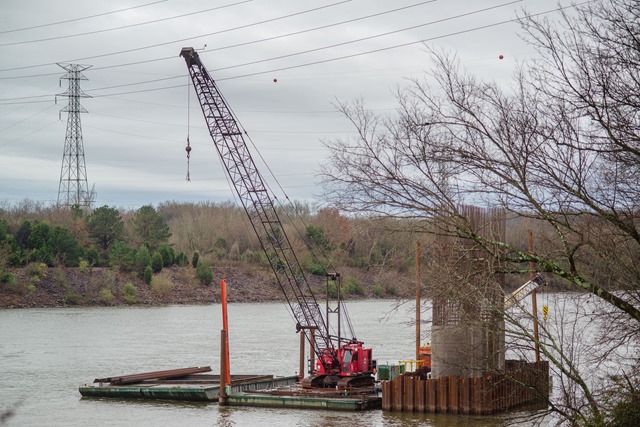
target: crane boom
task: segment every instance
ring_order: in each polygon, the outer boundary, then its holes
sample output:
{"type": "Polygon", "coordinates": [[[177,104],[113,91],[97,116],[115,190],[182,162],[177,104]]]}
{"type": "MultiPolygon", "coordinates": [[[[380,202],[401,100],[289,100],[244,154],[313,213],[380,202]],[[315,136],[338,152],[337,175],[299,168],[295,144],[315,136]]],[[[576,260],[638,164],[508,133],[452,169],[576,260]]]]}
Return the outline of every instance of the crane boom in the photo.
{"type": "Polygon", "coordinates": [[[311,329],[316,331],[316,339],[312,340],[319,361],[328,372],[332,366],[340,366],[337,349],[340,345],[340,337],[332,337],[329,331],[328,321],[323,315],[300,263],[293,250],[263,178],[256,167],[238,123],[214,81],[202,63],[197,52],[191,47],[186,47],[181,50],[180,56],[184,57],[196,93],[213,142],[232,185],[238,196],[262,247],[275,274],[276,280],[283,293],[290,310],[296,320],[298,329],[311,329]]]}
{"type": "Polygon", "coordinates": [[[534,278],[528,281],[513,292],[509,295],[505,296],[504,305],[504,309],[506,310],[512,307],[531,294],[539,288],[547,284],[546,282],[540,273],[537,273],[534,278]]]}

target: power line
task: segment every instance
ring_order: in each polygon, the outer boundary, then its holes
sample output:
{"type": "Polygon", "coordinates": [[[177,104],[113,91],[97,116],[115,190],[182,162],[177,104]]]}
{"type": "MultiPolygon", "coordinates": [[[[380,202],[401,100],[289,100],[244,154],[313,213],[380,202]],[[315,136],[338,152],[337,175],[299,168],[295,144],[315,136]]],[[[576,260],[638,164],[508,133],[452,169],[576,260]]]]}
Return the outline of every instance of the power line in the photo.
{"type": "Polygon", "coordinates": [[[112,89],[116,88],[123,87],[138,85],[144,84],[153,83],[161,81],[173,80],[177,79],[184,78],[184,75],[179,75],[181,76],[176,76],[161,78],[139,82],[122,84],[120,85],[116,85],[107,87],[97,88],[93,88],[90,90],[94,91],[98,91],[112,89]]]}
{"type": "MultiPolygon", "coordinates": [[[[127,53],[154,48],[175,43],[188,41],[200,38],[248,28],[266,23],[274,22],[280,20],[328,8],[352,1],[350,0],[343,0],[338,2],[281,16],[244,25],[190,37],[141,47],[86,57],[73,59],[61,62],[77,62],[99,58],[127,53]]],[[[55,63],[47,63],[32,66],[0,69],[0,71],[12,71],[20,69],[42,67],[42,66],[55,65],[55,63]]],[[[1,79],[11,79],[35,77],[52,75],[52,73],[44,74],[22,76],[15,76],[0,78],[1,79]]]]}
{"type": "MultiPolygon", "coordinates": [[[[176,19],[184,17],[208,12],[242,4],[253,1],[251,0],[243,0],[238,2],[226,5],[194,12],[163,18],[153,20],[144,22],[126,25],[118,27],[114,27],[86,32],[45,38],[41,39],[28,40],[15,42],[4,43],[0,43],[0,46],[11,46],[16,45],[36,43],[62,39],[77,37],[96,34],[113,31],[145,25],[176,19]]],[[[73,62],[78,62],[74,60],[73,62]]]]}
{"type": "Polygon", "coordinates": [[[60,120],[56,119],[54,121],[44,125],[43,126],[33,130],[33,131],[23,134],[20,136],[11,140],[3,142],[0,146],[5,146],[25,138],[34,134],[56,123],[60,120]]]}
{"type": "Polygon", "coordinates": [[[21,120],[15,122],[8,126],[4,128],[0,129],[0,133],[5,131],[26,121],[31,119],[36,116],[48,110],[54,106],[56,104],[51,104],[45,108],[21,120]]]}
{"type": "MultiPolygon", "coordinates": [[[[322,109],[302,111],[298,110],[244,110],[237,110],[238,112],[249,113],[257,113],[280,114],[285,114],[289,115],[294,114],[340,114],[333,110],[322,109]]],[[[173,108],[182,110],[186,109],[185,105],[179,105],[155,102],[143,101],[139,99],[134,99],[120,98],[113,96],[105,99],[108,100],[114,100],[147,105],[159,106],[165,108],[173,108]]],[[[101,113],[91,113],[94,114],[103,114],[101,113]]],[[[200,110],[194,107],[192,108],[200,110]]],[[[392,108],[387,110],[393,110],[392,108]]],[[[375,109],[371,111],[376,111],[375,109]]]]}
{"type": "MultiPolygon", "coordinates": [[[[332,58],[295,65],[272,69],[251,73],[216,79],[217,81],[221,81],[249,77],[259,75],[266,74],[309,66],[362,56],[369,54],[400,48],[453,36],[464,34],[505,24],[517,22],[518,18],[507,20],[475,27],[415,41],[361,52],[332,58]]],[[[590,0],[584,2],[556,8],[535,14],[528,15],[534,17],[571,8],[588,3],[590,0]]]]}
{"type": "MultiPolygon", "coordinates": [[[[510,23],[517,22],[516,18],[475,27],[415,41],[400,44],[327,59],[261,71],[216,79],[217,81],[221,81],[242,78],[288,70],[362,56],[373,53],[376,53],[449,37],[468,33],[510,23]]],[[[141,93],[185,87],[185,84],[170,86],[99,95],[94,96],[94,98],[120,95],[141,93]]],[[[570,8],[587,3],[585,2],[561,7],[530,15],[533,16],[538,16],[570,8]]],[[[280,57],[269,58],[253,62],[256,63],[298,55],[328,48],[333,46],[321,48],[291,54],[280,57]]],[[[478,11],[465,13],[433,22],[440,22],[444,20],[448,20],[486,10],[483,9],[478,11]]],[[[248,63],[212,70],[215,71],[249,65],[248,63]]],[[[0,98],[0,106],[4,105],[21,104],[25,102],[14,102],[4,103],[0,98]]],[[[128,86],[147,83],[152,81],[146,81],[119,86],[128,86]]],[[[174,76],[158,80],[178,79],[184,76],[174,76]]],[[[516,0],[504,4],[492,7],[493,8],[510,4],[520,0],[516,0]]],[[[25,103],[30,103],[47,102],[47,101],[28,101],[25,103]]],[[[366,40],[367,38],[349,42],[344,42],[343,44],[366,40]]],[[[379,36],[371,36],[368,38],[374,38],[379,36]]],[[[103,90],[101,89],[91,89],[94,90],[103,90]]]]}
{"type": "MultiPolygon", "coordinates": [[[[275,57],[214,69],[212,71],[220,71],[280,59],[291,57],[304,54],[346,45],[381,37],[426,26],[444,22],[502,7],[523,1],[524,0],[513,0],[498,5],[480,9],[425,23],[358,39],[317,48],[275,57]]],[[[431,0],[409,6],[350,20],[324,26],[317,27],[310,29],[246,43],[244,44],[250,44],[282,37],[293,35],[344,24],[371,17],[389,13],[432,2],[438,0],[431,0]]],[[[154,82],[164,80],[169,80],[182,78],[184,76],[174,76],[171,77],[121,85],[104,88],[91,89],[94,91],[105,90],[105,89],[129,86],[154,82]]],[[[170,59],[175,57],[168,57],[154,60],[141,61],[134,64],[170,59]]],[[[212,49],[209,52],[235,47],[235,45],[212,49]]],[[[108,68],[114,68],[120,65],[118,65],[103,67],[97,67],[93,70],[98,70],[108,68]]],[[[417,43],[424,42],[419,40],[417,43]]],[[[203,54],[208,52],[204,50],[203,54]]]]}
{"type": "MultiPolygon", "coordinates": [[[[274,40],[281,38],[293,36],[328,28],[355,22],[374,17],[382,16],[388,14],[407,9],[438,1],[439,0],[429,0],[418,3],[394,9],[368,15],[339,22],[320,26],[298,31],[280,35],[241,43],[214,48],[201,52],[201,54],[205,54],[221,50],[238,47],[274,40]]],[[[524,0],[516,0],[520,2],[524,0]]],[[[428,25],[427,23],[422,25],[428,25]]]]}
{"type": "Polygon", "coordinates": [[[160,3],[166,2],[168,0],[159,0],[153,2],[141,5],[117,10],[83,17],[70,19],[51,23],[43,24],[15,29],[9,30],[0,31],[0,34],[4,34],[8,33],[17,32],[41,28],[74,22],[108,15],[136,9],[145,7],[153,5],[160,3]]]}
{"type": "Polygon", "coordinates": [[[133,52],[181,42],[189,41],[195,39],[216,35],[264,24],[281,20],[332,7],[352,1],[350,0],[343,0],[334,3],[285,15],[235,27],[204,34],[187,38],[180,39],[137,48],[110,53],[72,60],[73,61],[79,61],[89,59],[93,59],[125,53],[133,52]]]}
{"type": "MultiPolygon", "coordinates": [[[[384,15],[434,2],[439,0],[429,0],[418,3],[398,8],[364,16],[334,23],[311,28],[270,37],[219,47],[209,49],[200,53],[206,54],[218,51],[255,44],[278,39],[302,34],[346,24],[384,15]]],[[[127,63],[98,67],[94,68],[94,70],[100,70],[133,65],[137,65],[174,59],[174,55],[169,57],[165,57],[127,63]]]]}
{"type": "MultiPolygon", "coordinates": [[[[214,69],[211,71],[218,71],[250,65],[256,65],[254,64],[305,54],[333,48],[386,36],[426,26],[444,22],[475,14],[502,7],[523,1],[524,0],[511,0],[511,1],[494,6],[489,7],[433,21],[396,30],[378,34],[344,42],[334,44],[299,52],[279,56],[225,67],[214,69]]],[[[412,43],[424,42],[425,40],[412,43]]]]}
{"type": "MultiPolygon", "coordinates": [[[[2,102],[1,101],[0,106],[8,105],[27,104],[33,104],[40,103],[51,102],[51,100],[42,100],[38,101],[28,101],[20,102],[22,101],[8,102],[2,102]]],[[[43,97],[45,96],[44,94],[43,97]]]]}
{"type": "MultiPolygon", "coordinates": [[[[412,45],[426,42],[488,28],[517,21],[515,19],[508,20],[476,27],[416,41],[401,44],[338,57],[274,69],[229,77],[215,79],[221,81],[247,77],[298,68],[345,59],[351,58],[412,45]]],[[[513,0],[502,4],[465,13],[419,25],[359,39],[318,48],[271,58],[215,69],[212,72],[245,66],[304,54],[317,51],[367,40],[414,28],[443,22],[505,6],[522,1],[523,0],[513,0]]],[[[129,93],[137,93],[156,90],[162,90],[163,88],[150,89],[131,92],[119,93],[117,95],[129,93]]],[[[182,87],[186,85],[178,85],[167,87],[170,88],[182,87]]],[[[166,79],[173,79],[182,78],[182,76],[175,76],[166,79]]],[[[108,96],[112,94],[102,94],[95,97],[108,96]]],[[[146,82],[141,82],[137,84],[143,84],[146,82]]]]}

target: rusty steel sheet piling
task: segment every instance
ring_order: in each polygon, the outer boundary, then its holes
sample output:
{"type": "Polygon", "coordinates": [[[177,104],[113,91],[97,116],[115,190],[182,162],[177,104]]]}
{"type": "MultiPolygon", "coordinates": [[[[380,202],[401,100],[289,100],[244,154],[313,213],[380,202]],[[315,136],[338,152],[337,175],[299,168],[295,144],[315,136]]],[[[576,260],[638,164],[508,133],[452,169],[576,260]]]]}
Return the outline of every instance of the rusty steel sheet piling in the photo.
{"type": "Polygon", "coordinates": [[[506,364],[507,370],[470,378],[454,376],[445,376],[437,378],[422,378],[404,374],[390,380],[381,381],[383,411],[415,413],[430,413],[476,415],[490,415],[526,406],[545,406],[549,396],[549,362],[528,362],[508,360],[506,364]]]}

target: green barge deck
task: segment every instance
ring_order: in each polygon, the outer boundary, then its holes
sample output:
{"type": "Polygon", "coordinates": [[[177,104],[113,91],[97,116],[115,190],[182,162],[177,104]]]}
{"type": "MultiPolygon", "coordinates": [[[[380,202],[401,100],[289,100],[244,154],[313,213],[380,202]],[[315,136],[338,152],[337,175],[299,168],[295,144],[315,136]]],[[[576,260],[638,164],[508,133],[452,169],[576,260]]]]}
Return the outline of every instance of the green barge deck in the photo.
{"type": "Polygon", "coordinates": [[[350,411],[361,411],[381,408],[381,397],[370,388],[365,390],[338,391],[334,389],[303,389],[299,383],[294,384],[286,385],[273,389],[237,392],[231,392],[228,396],[220,397],[220,405],[281,408],[316,409],[350,411]]]}
{"type": "Polygon", "coordinates": [[[382,399],[372,388],[341,391],[329,388],[315,389],[305,389],[300,385],[298,376],[277,377],[270,375],[231,375],[231,384],[227,391],[227,396],[220,397],[220,375],[209,374],[210,367],[187,368],[95,379],[93,383],[80,386],[79,391],[83,398],[108,398],[154,400],[160,399],[166,400],[206,402],[218,402],[222,405],[281,408],[316,409],[350,411],[361,411],[381,408],[382,399]]]}
{"type": "MultiPolygon", "coordinates": [[[[97,379],[92,384],[84,384],[79,387],[79,392],[83,398],[157,399],[191,401],[218,402],[220,390],[220,375],[200,373],[210,371],[210,368],[186,368],[181,370],[163,371],[97,379]]],[[[278,377],[270,375],[231,375],[230,393],[270,389],[289,385],[298,382],[298,376],[278,377]]]]}

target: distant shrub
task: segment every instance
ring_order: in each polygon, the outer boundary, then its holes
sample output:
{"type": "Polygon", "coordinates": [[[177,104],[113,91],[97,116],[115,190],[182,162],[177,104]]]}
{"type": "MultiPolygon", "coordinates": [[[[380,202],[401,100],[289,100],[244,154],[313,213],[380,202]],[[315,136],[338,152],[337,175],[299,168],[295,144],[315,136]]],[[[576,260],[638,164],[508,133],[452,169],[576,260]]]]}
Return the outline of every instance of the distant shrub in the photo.
{"type": "Polygon", "coordinates": [[[364,289],[362,285],[359,280],[351,276],[346,282],[343,288],[343,292],[347,295],[356,295],[360,296],[364,295],[364,289]]]}
{"type": "Polygon", "coordinates": [[[73,305],[78,305],[81,301],[81,296],[77,293],[73,291],[67,291],[64,296],[64,301],[66,304],[73,305]]]}
{"type": "Polygon", "coordinates": [[[109,288],[101,288],[99,292],[99,296],[100,300],[104,303],[110,304],[114,302],[115,298],[115,297],[112,292],[109,288]]]}
{"type": "Polygon", "coordinates": [[[213,274],[211,268],[211,266],[208,261],[204,260],[199,263],[196,269],[196,275],[200,283],[205,286],[211,284],[213,278],[213,274]]]}
{"type": "Polygon", "coordinates": [[[234,242],[229,251],[229,259],[233,260],[237,260],[236,261],[240,259],[240,248],[238,242],[234,242]]]}
{"type": "Polygon", "coordinates": [[[189,261],[187,257],[183,252],[179,252],[176,257],[175,262],[177,266],[183,267],[187,266],[189,263],[189,261]]]}
{"type": "Polygon", "coordinates": [[[27,285],[26,289],[29,295],[33,295],[36,291],[37,289],[35,285],[34,284],[30,284],[28,285],[27,285]]]}
{"type": "Polygon", "coordinates": [[[107,288],[112,290],[117,289],[118,277],[117,272],[110,270],[104,270],[97,274],[91,275],[88,285],[85,289],[84,293],[99,293],[100,289],[107,288]]]}
{"type": "Polygon", "coordinates": [[[14,274],[10,272],[0,272],[0,284],[12,285],[16,283],[16,279],[14,274]]]}
{"type": "Polygon", "coordinates": [[[227,256],[228,252],[228,246],[227,242],[224,238],[220,237],[214,242],[213,249],[213,253],[214,257],[218,260],[224,259],[227,256]]]}
{"type": "Polygon", "coordinates": [[[256,264],[261,262],[260,253],[254,251],[250,249],[246,249],[242,254],[240,257],[241,261],[243,261],[249,263],[254,263],[256,264]]]}
{"type": "Polygon", "coordinates": [[[69,287],[69,281],[67,277],[66,271],[64,268],[60,267],[56,267],[53,272],[52,277],[53,280],[56,285],[61,288],[66,289],[69,287]]]}
{"type": "Polygon", "coordinates": [[[372,290],[374,297],[379,298],[385,297],[384,296],[385,292],[381,285],[374,285],[372,290]]]}
{"type": "Polygon", "coordinates": [[[152,278],[151,285],[152,290],[156,293],[161,297],[164,297],[170,294],[174,290],[174,285],[169,279],[162,276],[156,276],[152,278]]]}
{"type": "Polygon", "coordinates": [[[138,250],[135,255],[134,263],[134,267],[136,274],[140,277],[144,277],[145,272],[147,267],[151,264],[151,255],[148,249],[144,244],[138,250]]]}
{"type": "Polygon", "coordinates": [[[28,276],[32,277],[36,277],[39,279],[46,277],[47,273],[47,264],[35,262],[30,262],[26,267],[26,271],[28,276]]]}
{"type": "Polygon", "coordinates": [[[308,225],[305,230],[305,234],[306,236],[312,244],[325,250],[329,250],[330,246],[324,234],[324,231],[322,227],[313,225],[308,225]]]}
{"type": "Polygon", "coordinates": [[[92,247],[87,250],[86,255],[86,259],[91,266],[98,266],[100,263],[100,255],[98,251],[95,247],[92,246],[92,247]]]}
{"type": "Polygon", "coordinates": [[[392,286],[388,286],[387,285],[386,290],[387,295],[394,296],[392,297],[397,297],[399,294],[398,290],[394,287],[392,286]]]}
{"type": "Polygon", "coordinates": [[[22,295],[26,292],[26,288],[25,284],[18,282],[15,275],[13,273],[4,271],[0,271],[0,292],[7,291],[7,292],[22,295]]]}
{"type": "Polygon", "coordinates": [[[194,252],[191,263],[193,267],[193,268],[197,268],[199,262],[199,258],[200,256],[198,251],[194,252]]]}
{"type": "Polygon", "coordinates": [[[311,274],[319,276],[324,276],[326,273],[326,269],[324,265],[316,263],[312,263],[309,267],[309,270],[311,274]]]}
{"type": "Polygon", "coordinates": [[[152,280],[153,274],[152,267],[149,265],[148,264],[144,271],[144,280],[146,284],[150,285],[152,280]]]}
{"type": "Polygon", "coordinates": [[[87,273],[89,270],[89,265],[90,267],[89,261],[82,259],[79,263],[79,271],[83,273],[87,273]]]}
{"type": "Polygon", "coordinates": [[[135,286],[131,283],[130,282],[126,284],[125,284],[122,289],[122,296],[125,302],[129,304],[135,303],[137,300],[137,290],[135,286]]]}
{"type": "Polygon", "coordinates": [[[157,251],[152,255],[151,260],[151,267],[154,273],[158,273],[162,270],[164,265],[162,255],[157,251]]]}
{"type": "Polygon", "coordinates": [[[173,248],[167,244],[162,244],[158,249],[163,259],[163,263],[164,267],[168,267],[174,264],[175,260],[175,252],[173,248]]]}

